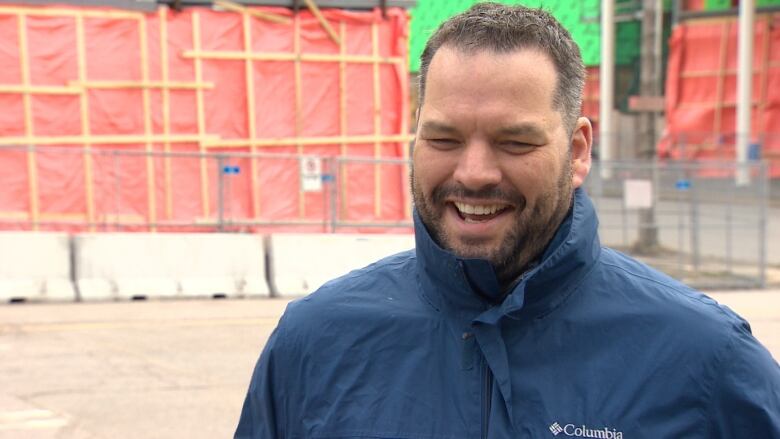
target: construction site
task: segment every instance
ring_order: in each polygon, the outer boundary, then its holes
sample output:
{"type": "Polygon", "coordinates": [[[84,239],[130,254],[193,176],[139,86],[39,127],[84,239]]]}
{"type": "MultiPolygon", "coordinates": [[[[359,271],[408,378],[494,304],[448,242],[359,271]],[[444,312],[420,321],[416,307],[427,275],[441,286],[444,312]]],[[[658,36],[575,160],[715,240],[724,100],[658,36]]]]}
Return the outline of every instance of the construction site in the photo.
{"type": "MultiPolygon", "coordinates": [[[[426,42],[442,21],[470,7],[476,0],[29,0],[0,2],[0,329],[0,438],[227,438],[233,431],[253,364],[288,302],[317,290],[325,282],[385,256],[415,247],[410,172],[415,137],[420,57],[426,42]]],[[[714,297],[744,315],[776,358],[780,351],[780,0],[527,0],[502,2],[546,9],[560,21],[580,47],[587,74],[581,114],[593,125],[593,167],[584,187],[598,211],[600,243],[630,255],[714,297]]]]}

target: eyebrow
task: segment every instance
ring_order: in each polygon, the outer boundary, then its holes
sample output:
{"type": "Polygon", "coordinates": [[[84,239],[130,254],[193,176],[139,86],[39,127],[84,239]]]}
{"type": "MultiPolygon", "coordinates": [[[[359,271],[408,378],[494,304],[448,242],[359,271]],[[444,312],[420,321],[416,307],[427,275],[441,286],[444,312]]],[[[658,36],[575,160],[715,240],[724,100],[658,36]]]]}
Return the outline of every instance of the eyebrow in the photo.
{"type": "MultiPolygon", "coordinates": [[[[541,127],[536,124],[530,123],[521,123],[501,128],[497,131],[497,135],[510,137],[513,136],[528,136],[546,138],[546,133],[541,127]]],[[[455,127],[439,121],[431,120],[424,122],[421,126],[420,131],[427,132],[433,132],[447,134],[457,134],[458,130],[455,127]]]]}
{"type": "Polygon", "coordinates": [[[498,132],[499,135],[508,136],[523,136],[527,135],[535,137],[546,137],[546,133],[542,128],[535,124],[529,123],[523,123],[521,124],[513,125],[499,129],[498,132]]]}
{"type": "Polygon", "coordinates": [[[459,131],[455,127],[438,121],[429,120],[424,122],[420,127],[420,131],[431,131],[448,134],[455,134],[459,131]]]}

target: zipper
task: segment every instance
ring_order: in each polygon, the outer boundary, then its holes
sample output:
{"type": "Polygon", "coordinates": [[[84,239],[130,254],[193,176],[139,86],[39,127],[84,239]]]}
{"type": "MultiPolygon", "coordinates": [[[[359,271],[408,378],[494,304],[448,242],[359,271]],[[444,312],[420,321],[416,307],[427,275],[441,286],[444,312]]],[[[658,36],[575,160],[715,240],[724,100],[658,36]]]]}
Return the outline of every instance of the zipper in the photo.
{"type": "Polygon", "coordinates": [[[483,361],[483,389],[482,396],[483,394],[482,407],[482,439],[487,439],[488,435],[488,428],[490,416],[492,400],[493,375],[485,359],[483,361]]]}

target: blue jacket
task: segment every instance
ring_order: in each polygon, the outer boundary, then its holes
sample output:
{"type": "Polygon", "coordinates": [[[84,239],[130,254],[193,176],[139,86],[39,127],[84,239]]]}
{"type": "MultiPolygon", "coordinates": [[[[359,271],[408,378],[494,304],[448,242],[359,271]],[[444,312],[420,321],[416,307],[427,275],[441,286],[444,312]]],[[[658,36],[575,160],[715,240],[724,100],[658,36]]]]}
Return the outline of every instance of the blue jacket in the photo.
{"type": "Polygon", "coordinates": [[[780,369],[769,353],[751,336],[749,325],[726,307],[629,257],[599,245],[596,213],[587,195],[577,189],[573,208],[536,267],[525,275],[507,297],[497,305],[485,297],[497,294],[498,284],[491,266],[483,260],[463,260],[439,248],[416,217],[416,250],[395,255],[330,282],[306,298],[290,303],[264,350],[254,372],[235,438],[380,438],[435,439],[590,437],[594,438],[780,438],[780,369]]]}

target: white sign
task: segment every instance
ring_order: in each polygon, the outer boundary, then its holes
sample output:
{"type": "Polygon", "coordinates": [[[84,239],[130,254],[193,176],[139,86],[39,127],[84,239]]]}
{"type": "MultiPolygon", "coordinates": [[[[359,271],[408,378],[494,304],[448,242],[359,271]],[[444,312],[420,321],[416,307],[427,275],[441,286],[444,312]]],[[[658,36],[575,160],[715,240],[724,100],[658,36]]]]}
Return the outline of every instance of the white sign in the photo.
{"type": "Polygon", "coordinates": [[[314,157],[304,157],[300,159],[300,171],[302,188],[304,192],[318,192],[322,191],[322,172],[321,159],[314,157]]]}
{"type": "Polygon", "coordinates": [[[651,180],[630,180],[624,180],[624,206],[628,209],[642,209],[651,208],[653,205],[653,188],[651,180]]]}

